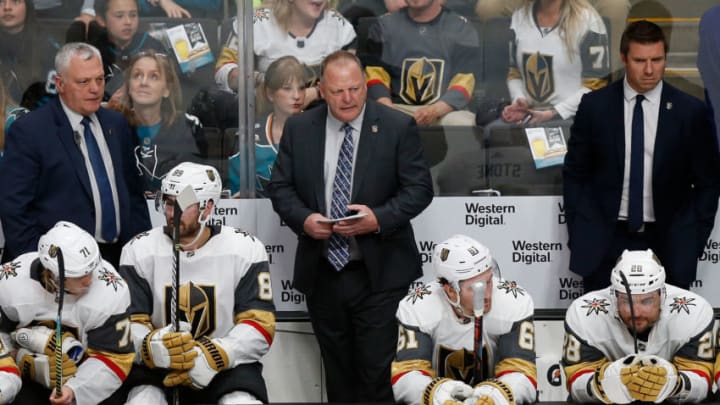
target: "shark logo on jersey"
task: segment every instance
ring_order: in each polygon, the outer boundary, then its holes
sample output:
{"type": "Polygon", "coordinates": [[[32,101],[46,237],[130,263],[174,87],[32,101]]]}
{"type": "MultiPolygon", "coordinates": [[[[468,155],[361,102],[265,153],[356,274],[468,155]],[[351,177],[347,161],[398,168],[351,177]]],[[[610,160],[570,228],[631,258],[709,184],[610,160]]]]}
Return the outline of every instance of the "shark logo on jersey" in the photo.
{"type": "Polygon", "coordinates": [[[422,300],[424,296],[432,294],[428,286],[424,284],[414,288],[410,290],[406,298],[406,300],[411,302],[413,305],[418,299],[422,300]]]}
{"type": "Polygon", "coordinates": [[[555,90],[553,71],[553,56],[537,52],[532,54],[528,53],[522,55],[525,74],[525,84],[526,90],[530,96],[538,102],[542,103],[549,99],[553,94],[555,90]]]}
{"type": "Polygon", "coordinates": [[[429,59],[424,57],[422,58],[408,58],[403,60],[401,74],[401,87],[399,95],[406,104],[413,105],[426,105],[434,102],[440,97],[442,78],[444,74],[444,60],[440,59],[429,59]]]}
{"type": "Polygon", "coordinates": [[[682,309],[686,314],[690,314],[690,306],[696,306],[696,304],[692,302],[695,301],[695,298],[677,297],[673,297],[673,301],[670,305],[671,308],[670,313],[677,311],[679,314],[682,309]]]}
{"type": "Polygon", "coordinates": [[[104,281],[106,286],[112,286],[115,291],[117,291],[119,285],[121,287],[123,286],[122,279],[120,276],[106,269],[102,269],[98,276],[99,281],[104,281]]]}
{"type": "MultiPolygon", "coordinates": [[[[216,325],[216,297],[214,285],[204,285],[188,282],[180,287],[179,292],[178,303],[180,311],[178,318],[182,321],[188,322],[191,326],[191,332],[194,338],[211,335],[215,331],[216,325]]],[[[171,286],[166,286],[165,291],[165,311],[166,315],[165,324],[170,324],[171,294],[172,290],[171,286]]]]}
{"type": "Polygon", "coordinates": [[[498,290],[504,290],[506,294],[512,294],[515,299],[520,295],[525,295],[525,290],[517,285],[517,282],[515,281],[504,280],[500,285],[497,286],[498,290]]]}
{"type": "Polygon", "coordinates": [[[609,313],[607,308],[610,304],[605,298],[601,299],[593,298],[592,300],[582,299],[587,304],[580,307],[589,309],[588,310],[585,316],[589,316],[594,313],[598,316],[601,312],[604,313],[609,313]]]}
{"type": "Polygon", "coordinates": [[[0,280],[7,279],[8,279],[12,276],[13,277],[17,277],[17,271],[16,271],[20,266],[20,262],[11,262],[1,266],[0,273],[0,280]]]}

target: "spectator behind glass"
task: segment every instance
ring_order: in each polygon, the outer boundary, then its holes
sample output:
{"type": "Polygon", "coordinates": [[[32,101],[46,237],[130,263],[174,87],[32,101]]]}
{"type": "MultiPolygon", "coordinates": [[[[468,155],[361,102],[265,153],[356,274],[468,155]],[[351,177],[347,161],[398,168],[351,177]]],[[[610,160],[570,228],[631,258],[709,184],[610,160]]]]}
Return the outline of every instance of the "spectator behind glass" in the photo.
{"type": "Polygon", "coordinates": [[[204,17],[215,18],[221,18],[223,9],[223,5],[221,0],[138,0],[138,5],[141,16],[159,16],[173,18],[200,18],[204,17]]]}
{"type": "Polygon", "coordinates": [[[123,113],[133,129],[136,143],[134,151],[136,168],[144,180],[144,192],[149,196],[159,190],[162,179],[168,170],[181,162],[196,159],[198,154],[192,131],[200,130],[190,122],[198,121],[186,120],[182,112],[182,94],[179,80],[174,68],[166,55],[149,49],[135,54],[124,74],[124,83],[120,106],[111,101],[111,107],[123,113]]]}
{"type": "MultiPolygon", "coordinates": [[[[284,56],[271,63],[266,72],[264,84],[261,90],[271,107],[267,117],[256,122],[254,126],[255,150],[255,177],[256,197],[266,197],[265,191],[271,174],[271,170],[278,152],[278,148],[286,120],[292,115],[302,112],[305,95],[306,70],[300,62],[293,56],[284,56]]],[[[229,185],[232,195],[236,197],[240,187],[240,155],[237,153],[230,157],[229,178],[229,185]]]]}
{"type": "MultiPolygon", "coordinates": [[[[131,57],[140,51],[150,49],[161,52],[165,50],[163,44],[145,32],[138,32],[139,21],[137,0],[95,0],[95,7],[97,11],[97,21],[88,25],[86,38],[69,37],[69,40],[87,42],[97,47],[101,51],[106,77],[106,100],[109,96],[120,97],[114,93],[123,87],[123,77],[122,72],[128,67],[131,57]]],[[[85,36],[85,27],[79,22],[74,22],[69,31],[81,36],[85,36]]]]}
{"type": "Polygon", "coordinates": [[[37,14],[38,18],[59,18],[68,19],[73,18],[86,24],[94,20],[95,16],[94,4],[95,0],[83,0],[80,8],[78,8],[79,1],[61,0],[32,0],[37,14]]]}
{"type": "MultiPolygon", "coordinates": [[[[610,40],[608,45],[610,49],[614,50],[619,49],[620,39],[627,23],[628,14],[630,10],[630,0],[589,0],[589,2],[596,10],[598,14],[609,19],[610,40]]],[[[525,0],[477,0],[475,11],[479,18],[484,21],[503,16],[507,17],[511,16],[513,12],[522,7],[525,0]]],[[[623,68],[620,58],[614,57],[610,59],[612,72],[616,72],[623,68]]],[[[634,3],[644,3],[635,1],[634,3]]]]}
{"type": "Polygon", "coordinates": [[[477,74],[482,63],[478,33],[467,19],[444,7],[442,0],[413,0],[408,2],[407,7],[380,17],[369,31],[367,48],[368,54],[365,60],[368,90],[368,96],[381,103],[398,109],[413,116],[419,125],[431,124],[473,126],[475,122],[474,114],[465,110],[473,95],[477,74]]]}
{"type": "Polygon", "coordinates": [[[35,82],[46,82],[48,71],[52,70],[54,54],[61,45],[54,37],[35,32],[41,29],[35,22],[36,18],[32,3],[21,0],[5,0],[0,2],[0,63],[5,67],[1,79],[13,99],[20,100],[23,94],[30,85],[35,82]],[[40,42],[34,42],[36,38],[43,40],[40,42]]]}
{"type": "Polygon", "coordinates": [[[10,95],[6,90],[4,83],[0,79],[0,123],[5,123],[0,129],[0,161],[2,158],[5,141],[5,136],[11,124],[17,119],[26,114],[28,110],[22,107],[18,106],[16,101],[12,99],[10,95]]]}
{"type": "MultiPolygon", "coordinates": [[[[331,9],[331,2],[327,0],[274,0],[271,7],[258,9],[253,19],[255,66],[255,77],[256,85],[261,84],[265,71],[272,62],[285,55],[292,55],[314,72],[305,91],[305,107],[320,98],[319,90],[314,86],[319,76],[319,66],[323,58],[336,50],[354,48],[356,34],[351,24],[335,10],[331,9]]],[[[238,62],[237,22],[234,18],[232,31],[224,46],[216,64],[215,79],[220,88],[227,91],[237,91],[238,83],[238,62]]]]}
{"type": "Polygon", "coordinates": [[[528,123],[534,124],[556,119],[573,119],[582,95],[606,85],[609,72],[608,57],[608,39],[604,23],[595,10],[586,0],[525,0],[524,6],[513,13],[510,27],[513,35],[510,45],[510,66],[508,74],[508,89],[513,103],[503,109],[502,116],[503,121],[521,124],[524,119],[529,119],[528,123]]]}

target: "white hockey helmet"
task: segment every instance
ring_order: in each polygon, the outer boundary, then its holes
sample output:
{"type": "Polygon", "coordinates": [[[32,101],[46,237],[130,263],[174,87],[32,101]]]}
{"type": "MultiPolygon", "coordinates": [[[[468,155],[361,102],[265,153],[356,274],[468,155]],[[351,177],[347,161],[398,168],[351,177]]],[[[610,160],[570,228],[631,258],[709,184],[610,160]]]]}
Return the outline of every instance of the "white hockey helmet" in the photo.
{"type": "Polygon", "coordinates": [[[64,261],[65,278],[78,278],[86,275],[101,267],[102,260],[97,243],[92,235],[76,225],[66,221],[59,221],[46,233],[40,237],[38,244],[38,255],[43,267],[51,271],[56,279],[59,274],[57,255],[57,248],[61,249],[64,261]]]}
{"type": "Polygon", "coordinates": [[[625,250],[621,255],[611,273],[611,284],[613,289],[617,292],[626,293],[627,291],[621,272],[627,280],[631,294],[644,294],[661,289],[664,293],[665,283],[665,270],[651,249],[634,251],[625,250]]]}
{"type": "Polygon", "coordinates": [[[433,254],[433,267],[438,278],[446,279],[451,287],[457,291],[460,289],[460,281],[469,279],[487,271],[493,271],[496,265],[487,247],[475,240],[465,235],[455,235],[436,245],[433,254]]]}
{"type": "Polygon", "coordinates": [[[164,178],[161,185],[161,192],[163,196],[169,195],[176,196],[188,186],[191,186],[200,205],[200,209],[204,209],[210,199],[217,205],[222,189],[222,182],[218,171],[214,167],[190,162],[183,162],[171,169],[164,178]]]}

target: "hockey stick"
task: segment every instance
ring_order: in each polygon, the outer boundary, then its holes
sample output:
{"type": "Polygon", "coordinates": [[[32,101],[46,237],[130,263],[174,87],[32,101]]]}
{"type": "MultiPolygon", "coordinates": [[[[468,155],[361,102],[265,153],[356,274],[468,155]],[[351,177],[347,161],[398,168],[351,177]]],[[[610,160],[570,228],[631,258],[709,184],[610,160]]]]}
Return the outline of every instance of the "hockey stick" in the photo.
{"type": "Polygon", "coordinates": [[[55,366],[56,370],[55,393],[55,397],[58,398],[62,397],[62,387],[63,383],[62,378],[63,365],[62,352],[62,330],[61,326],[64,297],[65,267],[63,253],[60,247],[56,247],[57,260],[58,266],[58,277],[57,294],[56,298],[58,305],[58,309],[56,318],[55,343],[55,366]]]}
{"type": "Polygon", "coordinates": [[[622,283],[626,291],[627,296],[630,310],[631,320],[632,328],[631,326],[634,342],[634,350],[635,354],[638,354],[638,343],[637,332],[635,322],[634,306],[633,302],[630,288],[629,283],[626,277],[622,271],[618,271],[622,281],[622,283]]]}
{"type": "MultiPolygon", "coordinates": [[[[192,186],[188,185],[176,196],[173,207],[173,248],[174,254],[172,272],[171,307],[170,318],[173,328],[176,332],[180,330],[180,324],[179,315],[180,309],[178,300],[180,284],[180,225],[182,213],[191,205],[198,202],[198,201],[192,186]]],[[[176,386],[173,390],[173,404],[179,405],[179,390],[176,386]]]]}
{"type": "Polygon", "coordinates": [[[484,300],[486,291],[486,284],[483,282],[477,282],[472,285],[473,293],[474,334],[474,385],[475,385],[485,380],[483,360],[483,338],[482,340],[483,326],[484,300]]]}

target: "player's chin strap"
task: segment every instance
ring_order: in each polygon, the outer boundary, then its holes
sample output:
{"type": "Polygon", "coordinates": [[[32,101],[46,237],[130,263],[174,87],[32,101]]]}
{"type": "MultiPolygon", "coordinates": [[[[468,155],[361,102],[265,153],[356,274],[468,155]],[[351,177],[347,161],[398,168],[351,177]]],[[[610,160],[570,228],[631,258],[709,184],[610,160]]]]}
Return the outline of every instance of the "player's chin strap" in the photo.
{"type": "MultiPolygon", "coordinates": [[[[202,218],[202,213],[198,218],[198,223],[200,224],[200,228],[195,237],[192,241],[186,244],[179,243],[179,246],[184,249],[193,246],[200,238],[202,236],[207,225],[206,225],[210,217],[209,213],[205,219],[202,218]]],[[[203,211],[205,208],[204,206],[203,211]]]]}
{"type": "Polygon", "coordinates": [[[474,319],[474,314],[470,314],[466,313],[462,306],[460,304],[460,291],[457,289],[451,286],[456,293],[456,301],[451,300],[446,291],[445,296],[448,301],[451,305],[457,314],[463,317],[467,321],[474,319]]]}

